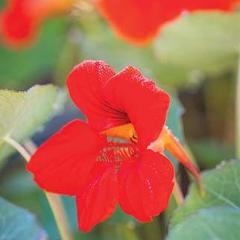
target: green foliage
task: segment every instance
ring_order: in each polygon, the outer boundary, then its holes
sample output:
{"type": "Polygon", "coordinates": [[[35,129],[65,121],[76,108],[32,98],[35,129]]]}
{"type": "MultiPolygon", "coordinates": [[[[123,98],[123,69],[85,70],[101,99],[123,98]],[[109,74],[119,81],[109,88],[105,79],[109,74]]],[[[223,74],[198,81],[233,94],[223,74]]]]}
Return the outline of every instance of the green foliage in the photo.
{"type": "Polygon", "coordinates": [[[0,127],[0,137],[3,138],[8,135],[19,140],[25,138],[29,136],[40,126],[47,120],[54,110],[55,106],[54,105],[56,100],[58,96],[57,89],[53,85],[49,85],[41,86],[37,85],[24,92],[25,91],[19,92],[7,90],[0,90],[0,127]]]}
{"type": "Polygon", "coordinates": [[[1,198],[0,199],[0,217],[1,215],[0,222],[0,239],[15,240],[19,239],[20,238],[26,240],[33,240],[46,239],[46,233],[41,229],[36,221],[35,217],[29,212],[12,204],[1,198]]]}
{"type": "Polygon", "coordinates": [[[176,211],[171,222],[171,229],[167,240],[196,239],[204,239],[208,240],[216,238],[219,239],[232,239],[232,240],[240,238],[239,221],[240,223],[240,200],[239,196],[240,192],[240,181],[239,177],[240,171],[240,162],[236,160],[221,165],[215,169],[207,172],[202,175],[202,178],[205,190],[205,194],[201,196],[195,184],[193,184],[187,197],[185,204],[176,211]]]}
{"type": "Polygon", "coordinates": [[[0,0],[0,10],[4,5],[4,0],[0,0]]]}
{"type": "Polygon", "coordinates": [[[16,140],[20,141],[27,138],[32,136],[47,120],[60,110],[64,100],[65,95],[57,90],[57,88],[52,85],[47,85],[41,86],[37,85],[26,91],[17,92],[8,90],[0,90],[0,160],[7,156],[9,152],[8,148],[4,144],[4,137],[10,136],[16,140]]]}
{"type": "Polygon", "coordinates": [[[165,68],[164,70],[170,75],[175,74],[174,70],[183,73],[179,74],[186,78],[178,77],[172,82],[168,84],[180,86],[190,79],[197,79],[202,76],[202,73],[211,74],[219,74],[225,71],[233,70],[237,65],[240,37],[240,14],[206,13],[198,13],[184,16],[180,19],[167,25],[161,33],[155,45],[156,52],[159,57],[160,65],[168,67],[169,71],[165,68]]]}
{"type": "Polygon", "coordinates": [[[190,146],[194,156],[195,156],[198,164],[200,168],[208,169],[213,168],[217,165],[223,160],[226,160],[234,156],[234,151],[233,146],[223,144],[213,140],[203,139],[205,140],[194,141],[194,140],[190,141],[190,146]]]}
{"type": "Polygon", "coordinates": [[[13,50],[6,48],[3,46],[0,47],[0,88],[6,87],[12,89],[20,89],[24,86],[28,86],[32,83],[37,81],[46,74],[54,68],[58,60],[61,48],[65,41],[66,27],[66,21],[59,19],[53,20],[44,25],[43,29],[40,29],[39,36],[37,36],[36,42],[34,41],[32,46],[29,46],[25,49],[13,50]]]}
{"type": "Polygon", "coordinates": [[[202,209],[198,210],[195,214],[190,216],[185,220],[176,226],[170,233],[167,239],[170,240],[192,240],[190,239],[199,240],[211,240],[215,239],[222,240],[228,239],[229,240],[234,240],[239,239],[240,235],[240,209],[234,209],[230,207],[214,207],[207,209],[202,209]]]}

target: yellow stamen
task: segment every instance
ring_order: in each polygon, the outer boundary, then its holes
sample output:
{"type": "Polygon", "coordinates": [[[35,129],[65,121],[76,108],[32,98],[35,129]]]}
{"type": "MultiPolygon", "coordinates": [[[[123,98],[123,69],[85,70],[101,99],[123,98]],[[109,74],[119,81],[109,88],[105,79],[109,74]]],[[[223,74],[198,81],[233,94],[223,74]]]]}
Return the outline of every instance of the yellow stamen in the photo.
{"type": "Polygon", "coordinates": [[[132,124],[131,123],[127,123],[129,124],[126,124],[111,128],[106,130],[102,132],[102,134],[110,137],[121,138],[128,140],[133,140],[137,138],[137,136],[134,128],[132,124]]]}

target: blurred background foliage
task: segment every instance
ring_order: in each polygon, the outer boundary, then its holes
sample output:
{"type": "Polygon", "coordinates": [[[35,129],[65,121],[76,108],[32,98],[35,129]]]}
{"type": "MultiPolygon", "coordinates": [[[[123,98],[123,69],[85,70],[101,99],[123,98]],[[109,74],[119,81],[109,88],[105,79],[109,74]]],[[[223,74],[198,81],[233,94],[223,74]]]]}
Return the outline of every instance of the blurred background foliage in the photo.
{"type": "MultiPolygon", "coordinates": [[[[146,47],[142,48],[131,45],[117,38],[106,23],[95,11],[91,9],[87,11],[73,11],[72,15],[50,19],[43,26],[36,41],[26,49],[18,50],[9,49],[5,46],[0,45],[0,89],[25,90],[36,84],[50,83],[64,89],[66,76],[73,66],[84,59],[101,59],[106,61],[118,71],[130,64],[139,68],[147,76],[157,81],[160,86],[172,93],[173,99],[168,119],[169,126],[182,142],[187,143],[202,170],[213,168],[223,160],[227,160],[234,156],[234,98],[235,83],[240,45],[240,14],[198,13],[191,15],[184,15],[179,19],[165,26],[163,30],[154,43],[146,47]],[[183,115],[183,126],[181,119],[183,115]]],[[[16,153],[10,156],[6,152],[4,145],[0,143],[0,195],[14,204],[29,210],[37,216],[37,220],[46,231],[50,239],[58,239],[58,233],[52,215],[45,197],[32,181],[31,177],[24,169],[24,164],[16,153]]],[[[176,207],[175,200],[171,201],[169,209],[150,224],[140,225],[134,219],[123,214],[119,209],[110,220],[96,227],[94,231],[85,235],[78,232],[77,228],[74,204],[74,199],[63,197],[72,227],[79,239],[106,240],[131,240],[162,239],[166,235],[169,218],[176,207]]],[[[64,107],[58,115],[47,113],[47,117],[35,125],[27,136],[32,136],[35,143],[39,144],[68,121],[76,117],[83,117],[62,92],[60,99],[52,92],[47,95],[53,105],[57,102],[64,107]],[[48,119],[48,124],[40,131],[35,131],[48,119]]],[[[179,173],[182,184],[188,184],[186,172],[180,168],[179,173]]],[[[30,220],[34,227],[35,234],[46,234],[36,227],[35,219],[30,220]]],[[[169,239],[175,239],[174,234],[178,230],[174,230],[169,239]]],[[[28,121],[23,118],[22,126],[28,121]]],[[[207,217],[204,212],[200,212],[201,216],[207,217]]],[[[17,215],[22,213],[17,207],[17,215]]],[[[0,0],[0,7],[4,1],[0,0]]],[[[36,102],[41,105],[47,103],[36,102]]],[[[206,181],[211,178],[207,176],[206,181]]],[[[183,237],[178,239],[187,239],[183,237]]]]}

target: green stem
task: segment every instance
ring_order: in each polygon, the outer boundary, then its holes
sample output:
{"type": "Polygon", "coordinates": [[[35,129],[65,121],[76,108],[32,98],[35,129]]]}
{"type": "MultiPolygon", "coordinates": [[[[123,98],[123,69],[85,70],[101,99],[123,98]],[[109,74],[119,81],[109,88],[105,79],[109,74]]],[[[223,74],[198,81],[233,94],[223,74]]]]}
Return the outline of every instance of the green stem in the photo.
{"type": "Polygon", "coordinates": [[[56,194],[45,192],[46,197],[48,201],[53,214],[62,240],[73,240],[73,237],[70,231],[70,230],[67,219],[65,210],[62,202],[60,197],[56,194]]]}
{"type": "MultiPolygon", "coordinates": [[[[52,193],[44,192],[48,201],[55,219],[60,235],[62,240],[72,240],[74,239],[70,231],[64,207],[60,197],[57,195],[52,193]]],[[[35,151],[33,143],[31,146],[31,149],[29,149],[29,153],[26,149],[20,144],[12,138],[8,136],[4,138],[5,142],[7,143],[17,150],[27,162],[29,162],[31,157],[30,151],[32,153],[35,151]]]]}
{"type": "Polygon", "coordinates": [[[184,201],[184,197],[181,189],[176,179],[176,177],[174,181],[173,195],[178,206],[183,204],[185,200],[184,201]]]}
{"type": "Polygon", "coordinates": [[[239,158],[240,158],[240,54],[239,54],[238,71],[237,75],[236,92],[236,157],[239,158]]]}
{"type": "Polygon", "coordinates": [[[17,150],[22,156],[26,161],[27,162],[29,162],[31,157],[31,156],[27,150],[17,142],[13,139],[8,136],[4,138],[5,142],[7,143],[17,150]]]}

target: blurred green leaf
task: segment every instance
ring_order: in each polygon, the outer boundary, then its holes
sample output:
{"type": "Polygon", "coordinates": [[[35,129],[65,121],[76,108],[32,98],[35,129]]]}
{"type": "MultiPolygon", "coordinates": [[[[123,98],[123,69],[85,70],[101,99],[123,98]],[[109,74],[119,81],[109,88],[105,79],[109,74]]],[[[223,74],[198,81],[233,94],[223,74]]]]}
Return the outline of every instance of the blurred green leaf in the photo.
{"type": "Polygon", "coordinates": [[[200,167],[201,168],[208,169],[213,168],[217,165],[223,160],[229,159],[232,156],[234,156],[234,150],[232,145],[227,145],[213,140],[205,139],[204,140],[200,140],[196,141],[197,140],[191,140],[190,142],[190,146],[194,156],[196,157],[197,162],[200,167]]]}
{"type": "MultiPolygon", "coordinates": [[[[155,51],[159,58],[160,65],[163,71],[165,71],[165,75],[176,75],[176,72],[180,74],[180,79],[178,76],[173,82],[169,82],[169,84],[180,86],[188,80],[194,81],[198,79],[201,79],[203,74],[220,74],[226,71],[236,69],[240,44],[240,14],[230,14],[218,13],[214,13],[199,13],[188,15],[186,15],[166,26],[161,33],[155,44],[155,51]]],[[[169,77],[162,79],[167,81],[169,77]]]]}
{"type": "Polygon", "coordinates": [[[4,5],[4,0],[0,0],[0,7],[1,9],[4,5]]]}
{"type": "Polygon", "coordinates": [[[9,154],[9,150],[7,148],[4,143],[4,139],[6,136],[10,136],[16,140],[20,141],[27,138],[31,136],[51,117],[60,110],[62,106],[64,101],[65,95],[52,85],[46,85],[42,86],[36,85],[27,91],[23,91],[19,92],[7,90],[0,90],[0,160],[7,156],[9,154]]]}
{"type": "Polygon", "coordinates": [[[198,210],[195,214],[191,215],[171,230],[167,239],[168,240],[193,240],[191,239],[198,240],[211,240],[215,239],[222,240],[236,240],[240,238],[240,209],[236,209],[229,207],[213,207],[211,208],[198,210]]]}
{"type": "Polygon", "coordinates": [[[24,208],[26,208],[32,212],[34,212],[38,217],[41,213],[41,210],[39,205],[38,202],[42,193],[40,189],[36,186],[32,179],[31,175],[26,172],[25,169],[16,169],[12,167],[7,170],[6,172],[5,168],[1,173],[1,182],[0,195],[15,204],[24,208]]]}
{"type": "Polygon", "coordinates": [[[26,49],[12,50],[7,48],[7,46],[0,46],[0,88],[6,87],[12,89],[22,89],[23,86],[28,86],[35,82],[52,70],[56,64],[63,45],[65,43],[66,31],[66,22],[62,19],[54,19],[44,24],[43,29],[39,29],[39,35],[36,40],[32,44],[32,46],[28,46],[26,49]]]}
{"type": "Polygon", "coordinates": [[[40,228],[36,221],[35,217],[29,212],[23,209],[12,204],[1,198],[0,199],[0,239],[15,240],[21,239],[28,240],[36,240],[43,239],[41,240],[47,239],[46,233],[40,228]]]}
{"type": "MultiPolygon", "coordinates": [[[[184,206],[178,208],[172,218],[171,223],[171,227],[169,235],[169,239],[184,239],[184,238],[176,238],[176,232],[183,231],[180,236],[187,237],[185,239],[214,239],[212,238],[199,238],[202,236],[209,236],[209,229],[218,236],[219,232],[223,231],[225,234],[229,233],[229,239],[238,239],[240,236],[239,226],[232,234],[228,230],[228,225],[226,225],[227,220],[223,222],[222,220],[226,216],[231,222],[231,216],[239,222],[240,222],[240,197],[239,199],[240,191],[240,162],[236,160],[222,164],[213,170],[205,172],[202,176],[202,179],[205,190],[205,194],[201,196],[198,189],[194,183],[191,187],[184,206]],[[192,229],[193,223],[199,224],[208,223],[204,228],[199,228],[198,233],[192,229]],[[234,234],[238,234],[238,238],[233,238],[234,234]],[[215,231],[210,227],[214,226],[215,231]],[[207,229],[206,226],[210,226],[207,229]],[[214,213],[217,215],[212,215],[214,213]]],[[[222,240],[227,238],[218,238],[222,240]]]]}

